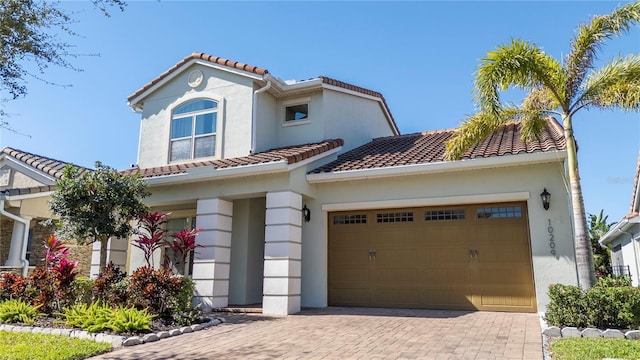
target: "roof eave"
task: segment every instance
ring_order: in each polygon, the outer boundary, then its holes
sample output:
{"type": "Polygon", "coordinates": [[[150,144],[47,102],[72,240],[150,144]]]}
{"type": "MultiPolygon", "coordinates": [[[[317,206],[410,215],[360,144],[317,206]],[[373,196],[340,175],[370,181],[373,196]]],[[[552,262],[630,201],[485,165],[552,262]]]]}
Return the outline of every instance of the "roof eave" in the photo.
{"type": "Polygon", "coordinates": [[[618,239],[619,235],[624,233],[632,226],[640,223],[640,215],[636,215],[629,218],[626,217],[622,219],[600,238],[599,243],[600,245],[605,246],[609,244],[618,239]]]}
{"type": "Polygon", "coordinates": [[[564,161],[567,156],[566,150],[551,151],[521,154],[489,157],[455,161],[446,161],[388,167],[321,173],[307,174],[307,181],[310,183],[317,183],[358,180],[399,176],[408,175],[430,174],[454,171],[473,170],[487,168],[540,163],[559,161],[564,161]]]}
{"type": "Polygon", "coordinates": [[[222,168],[216,168],[212,166],[205,166],[187,169],[185,173],[151,177],[146,179],[149,186],[166,185],[179,183],[194,182],[208,180],[218,180],[238,177],[242,177],[256,175],[262,175],[270,173],[284,172],[288,171],[288,163],[284,160],[279,161],[259,164],[246,165],[234,167],[222,168]]]}
{"type": "Polygon", "coordinates": [[[131,107],[135,111],[141,111],[143,106],[143,100],[151,94],[179,75],[186,71],[188,68],[195,64],[201,65],[241,76],[251,79],[255,81],[264,80],[265,76],[271,76],[268,74],[262,75],[214,63],[201,59],[192,59],[181,65],[179,68],[163,77],[156,83],[136,96],[134,91],[131,98],[127,101],[127,105],[131,107]]]}

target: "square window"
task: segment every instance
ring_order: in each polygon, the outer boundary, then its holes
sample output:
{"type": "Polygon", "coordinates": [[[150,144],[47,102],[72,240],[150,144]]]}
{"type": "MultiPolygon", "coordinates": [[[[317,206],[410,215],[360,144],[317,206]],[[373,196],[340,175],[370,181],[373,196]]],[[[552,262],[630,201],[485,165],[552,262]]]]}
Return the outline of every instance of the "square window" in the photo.
{"type": "Polygon", "coordinates": [[[285,111],[285,121],[289,122],[290,121],[296,121],[305,120],[309,118],[308,103],[301,104],[286,106],[285,111]]]}

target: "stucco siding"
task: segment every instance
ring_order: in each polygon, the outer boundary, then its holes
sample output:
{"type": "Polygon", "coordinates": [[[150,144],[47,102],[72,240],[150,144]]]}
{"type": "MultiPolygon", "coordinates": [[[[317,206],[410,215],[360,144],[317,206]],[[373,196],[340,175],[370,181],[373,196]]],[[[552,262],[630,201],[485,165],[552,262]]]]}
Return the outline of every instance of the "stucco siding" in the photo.
{"type": "Polygon", "coordinates": [[[318,142],[327,139],[324,135],[324,129],[327,125],[326,112],[326,105],[323,101],[324,93],[320,92],[307,95],[283,98],[278,100],[276,104],[276,118],[274,122],[276,130],[276,147],[281,147],[291,145],[318,142]],[[309,114],[308,119],[288,122],[285,122],[285,104],[298,101],[302,103],[307,101],[304,100],[308,100],[308,110],[309,114]]]}
{"type": "Polygon", "coordinates": [[[323,112],[322,114],[324,122],[323,126],[324,132],[323,136],[325,139],[336,138],[342,138],[345,142],[344,149],[347,151],[359,146],[370,141],[374,138],[393,135],[393,131],[386,118],[378,101],[367,99],[360,97],[326,89],[323,93],[323,112]]]}
{"type": "Polygon", "coordinates": [[[217,157],[232,157],[245,156],[249,153],[250,145],[251,121],[253,85],[252,80],[241,76],[199,65],[193,65],[151,94],[145,99],[141,123],[138,156],[138,165],[143,168],[166,165],[168,163],[171,110],[186,101],[201,98],[216,100],[220,108],[217,121],[217,157]],[[202,84],[192,89],[188,84],[188,76],[195,69],[201,70],[205,76],[202,84]]]}
{"type": "Polygon", "coordinates": [[[313,214],[311,222],[303,224],[302,306],[319,307],[327,306],[327,211],[323,211],[323,207],[348,203],[347,208],[376,208],[384,204],[388,207],[394,207],[392,202],[406,200],[416,201],[423,206],[461,203],[492,202],[492,198],[503,199],[502,194],[528,194],[527,204],[533,265],[538,311],[545,311],[548,300],[547,291],[549,285],[555,283],[576,284],[575,259],[568,205],[569,201],[562,178],[563,165],[559,162],[545,164],[423,175],[318,184],[316,190],[317,198],[305,201],[313,214]],[[551,207],[547,212],[543,209],[539,195],[545,186],[552,195],[551,207]],[[550,231],[554,236],[553,250],[550,244],[550,231]],[[555,250],[555,257],[550,253],[555,250]]]}

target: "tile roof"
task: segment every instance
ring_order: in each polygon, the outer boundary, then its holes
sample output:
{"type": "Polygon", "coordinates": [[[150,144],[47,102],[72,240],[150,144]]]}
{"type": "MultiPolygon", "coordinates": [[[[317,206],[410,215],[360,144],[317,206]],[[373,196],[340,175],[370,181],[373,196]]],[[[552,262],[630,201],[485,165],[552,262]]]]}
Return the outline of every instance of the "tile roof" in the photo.
{"type": "Polygon", "coordinates": [[[39,155],[15,149],[9,147],[5,147],[0,154],[5,154],[33,168],[52,176],[57,179],[61,178],[64,168],[69,164],[73,165],[85,170],[91,170],[81,166],[39,155]]]}
{"type": "Polygon", "coordinates": [[[121,171],[125,174],[130,174],[139,173],[144,177],[153,177],[171,175],[186,173],[187,169],[207,166],[211,166],[217,169],[228,168],[250,165],[262,164],[285,161],[289,164],[296,163],[338,147],[342,146],[345,142],[341,139],[331,139],[316,143],[290,146],[274,149],[242,157],[222,159],[198,161],[143,169],[132,169],[121,171]]]}
{"type": "MultiPolygon", "coordinates": [[[[437,162],[445,161],[445,143],[452,135],[454,130],[439,130],[419,133],[378,138],[362,146],[340,155],[337,160],[311,171],[310,173],[321,173],[380,168],[437,162]]],[[[516,122],[508,123],[491,134],[475,146],[467,150],[463,155],[462,159],[470,159],[526,153],[542,152],[567,149],[562,126],[554,119],[548,119],[546,127],[538,140],[526,143],[522,142],[520,138],[520,124],[516,122]]]]}
{"type": "Polygon", "coordinates": [[[236,69],[245,71],[259,75],[264,75],[270,72],[265,69],[215,56],[199,52],[195,52],[187,56],[170,68],[129,96],[127,100],[130,101],[143,93],[166,77],[177,70],[185,64],[192,60],[204,60],[216,64],[225,66],[236,69]]]}
{"type": "Polygon", "coordinates": [[[630,214],[637,213],[640,209],[637,208],[636,205],[637,200],[636,197],[637,196],[639,191],[638,186],[640,186],[640,153],[639,153],[636,170],[634,183],[630,209],[630,214]]]}
{"type": "MultiPolygon", "coordinates": [[[[184,58],[173,66],[137,90],[126,99],[131,101],[145,92],[161,81],[166,77],[176,71],[191,60],[204,60],[216,64],[253,73],[261,76],[270,73],[267,69],[260,68],[255,66],[242,63],[203,53],[199,52],[195,52],[184,58]]],[[[381,93],[347,83],[321,75],[317,77],[322,80],[322,83],[338,87],[368,95],[380,98],[385,108],[391,117],[394,127],[398,130],[397,126],[384,97],[381,93]]]]}

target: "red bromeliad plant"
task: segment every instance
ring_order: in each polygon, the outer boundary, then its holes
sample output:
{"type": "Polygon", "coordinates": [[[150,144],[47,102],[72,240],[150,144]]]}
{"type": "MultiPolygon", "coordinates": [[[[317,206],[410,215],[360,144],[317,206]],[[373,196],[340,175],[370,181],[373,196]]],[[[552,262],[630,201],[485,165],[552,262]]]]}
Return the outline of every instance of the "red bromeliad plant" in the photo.
{"type": "Polygon", "coordinates": [[[138,222],[138,226],[140,230],[137,239],[133,241],[133,245],[137,247],[143,251],[144,258],[148,267],[153,267],[153,253],[158,249],[165,245],[165,236],[163,226],[166,222],[166,218],[170,213],[163,213],[155,212],[153,213],[142,213],[138,222]]]}
{"type": "Polygon", "coordinates": [[[203,228],[198,228],[189,231],[185,229],[172,235],[172,240],[167,240],[167,245],[173,252],[173,259],[167,259],[170,264],[171,262],[176,269],[184,269],[187,262],[187,259],[191,251],[193,251],[198,247],[202,247],[202,245],[196,243],[196,236],[203,228]]]}

